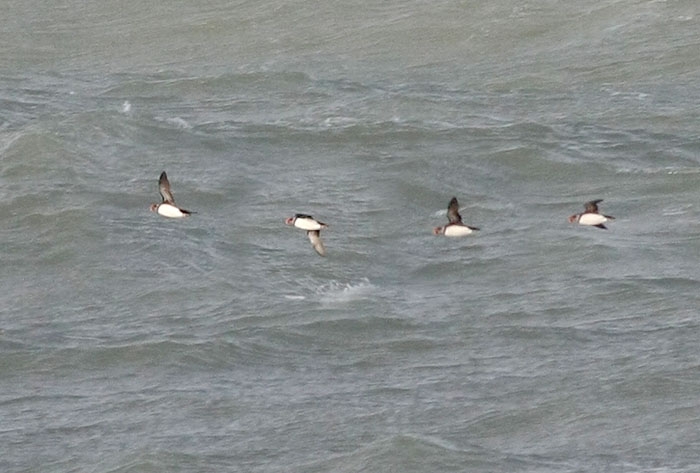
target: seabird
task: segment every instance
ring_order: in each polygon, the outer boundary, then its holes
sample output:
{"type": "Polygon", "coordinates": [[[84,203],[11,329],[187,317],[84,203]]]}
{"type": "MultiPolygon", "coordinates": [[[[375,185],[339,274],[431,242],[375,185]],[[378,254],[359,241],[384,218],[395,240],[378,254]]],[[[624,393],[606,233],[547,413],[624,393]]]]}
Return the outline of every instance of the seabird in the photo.
{"type": "Polygon", "coordinates": [[[443,227],[435,227],[433,231],[434,235],[443,235],[449,237],[459,237],[468,235],[481,229],[465,225],[462,221],[462,217],[459,213],[459,204],[457,198],[453,197],[449,203],[447,211],[447,216],[449,223],[443,227]]]}
{"type": "Polygon", "coordinates": [[[306,231],[309,239],[316,252],[321,256],[325,256],[326,251],[320,236],[320,230],[328,227],[327,224],[318,221],[309,215],[303,214],[295,214],[295,216],[286,219],[284,223],[306,231]]]}
{"type": "Polygon", "coordinates": [[[593,226],[603,229],[607,229],[607,227],[603,224],[609,220],[615,219],[614,217],[606,215],[600,214],[598,208],[597,204],[603,201],[603,199],[598,199],[585,203],[584,206],[585,211],[579,214],[572,215],[567,219],[571,223],[579,223],[580,225],[593,226]]]}
{"type": "Polygon", "coordinates": [[[151,204],[150,210],[157,213],[162,216],[170,218],[181,218],[189,216],[192,212],[178,207],[175,203],[170,187],[166,172],[164,170],[159,177],[159,191],[162,198],[162,202],[158,204],[151,204]]]}

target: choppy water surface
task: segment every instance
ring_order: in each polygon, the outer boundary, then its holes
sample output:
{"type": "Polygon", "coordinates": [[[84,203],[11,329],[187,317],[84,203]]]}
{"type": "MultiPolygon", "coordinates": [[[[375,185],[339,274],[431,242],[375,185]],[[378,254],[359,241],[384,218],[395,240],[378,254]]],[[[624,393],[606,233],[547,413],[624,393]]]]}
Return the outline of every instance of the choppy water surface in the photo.
{"type": "Polygon", "coordinates": [[[0,380],[0,470],[10,472],[287,471],[690,472],[700,469],[698,325],[700,232],[700,143],[695,105],[700,99],[696,3],[679,1],[489,2],[236,2],[88,4],[67,0],[49,5],[10,1],[0,22],[4,56],[0,69],[0,380]],[[432,236],[452,195],[459,197],[465,222],[482,228],[475,236],[456,240],[432,236]],[[157,177],[167,169],[177,203],[198,213],[183,221],[167,220],[147,211],[158,200],[157,177]],[[294,212],[310,213],[329,224],[323,235],[329,256],[318,258],[302,231],[283,225],[294,212]],[[602,198],[601,211],[616,217],[607,231],[570,225],[566,219],[593,198],[602,198]]]}

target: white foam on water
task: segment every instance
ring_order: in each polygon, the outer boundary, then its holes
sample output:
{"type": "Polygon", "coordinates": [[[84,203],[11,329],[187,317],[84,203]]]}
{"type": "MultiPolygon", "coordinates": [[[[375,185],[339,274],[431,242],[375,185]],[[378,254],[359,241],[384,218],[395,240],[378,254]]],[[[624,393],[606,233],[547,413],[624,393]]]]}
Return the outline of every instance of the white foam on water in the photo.
{"type": "Polygon", "coordinates": [[[687,213],[693,208],[692,204],[684,204],[666,208],[664,209],[662,214],[665,216],[682,215],[687,213]]]}
{"type": "Polygon", "coordinates": [[[344,283],[337,281],[331,281],[319,287],[316,291],[320,298],[320,302],[325,304],[342,303],[346,303],[358,300],[369,298],[376,288],[367,278],[364,278],[357,282],[352,282],[344,283]]]}
{"type": "Polygon", "coordinates": [[[184,129],[190,129],[191,125],[185,120],[179,117],[175,117],[173,118],[168,118],[164,121],[169,124],[174,125],[179,128],[184,129]]]}

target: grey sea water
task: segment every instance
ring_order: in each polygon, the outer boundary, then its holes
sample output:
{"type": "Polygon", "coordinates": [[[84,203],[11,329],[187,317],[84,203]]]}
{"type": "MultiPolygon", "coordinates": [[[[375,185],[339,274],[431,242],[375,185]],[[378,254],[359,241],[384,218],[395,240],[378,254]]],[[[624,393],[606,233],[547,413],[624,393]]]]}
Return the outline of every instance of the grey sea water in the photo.
{"type": "Polygon", "coordinates": [[[697,105],[700,101],[699,4],[690,0],[346,2],[277,1],[48,2],[4,1],[0,29],[0,471],[6,472],[609,472],[694,472],[700,470],[700,358],[698,354],[700,286],[700,140],[697,105]],[[167,220],[149,212],[149,204],[159,200],[157,178],[166,169],[177,203],[197,213],[187,220],[167,220]],[[458,240],[433,236],[451,196],[459,197],[465,222],[482,230],[458,240]],[[294,212],[309,213],[330,225],[323,235],[329,256],[318,258],[302,231],[283,225],[294,212]],[[600,210],[616,217],[607,231],[568,224],[567,217],[595,197],[604,199],[600,210]]]}

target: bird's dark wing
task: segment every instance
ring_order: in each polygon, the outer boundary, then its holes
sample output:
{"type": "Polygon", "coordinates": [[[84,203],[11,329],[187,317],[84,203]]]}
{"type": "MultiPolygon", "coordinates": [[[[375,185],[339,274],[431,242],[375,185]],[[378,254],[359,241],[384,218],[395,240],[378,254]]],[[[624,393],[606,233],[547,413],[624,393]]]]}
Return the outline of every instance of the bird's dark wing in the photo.
{"type": "Polygon", "coordinates": [[[320,231],[316,230],[306,231],[312,245],[316,252],[321,256],[325,256],[326,252],[324,245],[320,237],[320,231]]]}
{"type": "Polygon", "coordinates": [[[454,197],[450,200],[447,211],[447,216],[449,223],[458,223],[462,222],[462,218],[459,212],[459,204],[456,197],[454,197]]]}
{"type": "Polygon", "coordinates": [[[165,171],[163,171],[160,176],[159,181],[159,190],[161,197],[162,195],[163,202],[168,202],[166,203],[174,204],[174,199],[170,189],[170,184],[168,180],[167,175],[165,171]]]}
{"type": "Polygon", "coordinates": [[[585,212],[588,213],[598,213],[598,208],[597,204],[603,201],[603,199],[598,199],[591,201],[587,202],[584,204],[585,212]]]}

